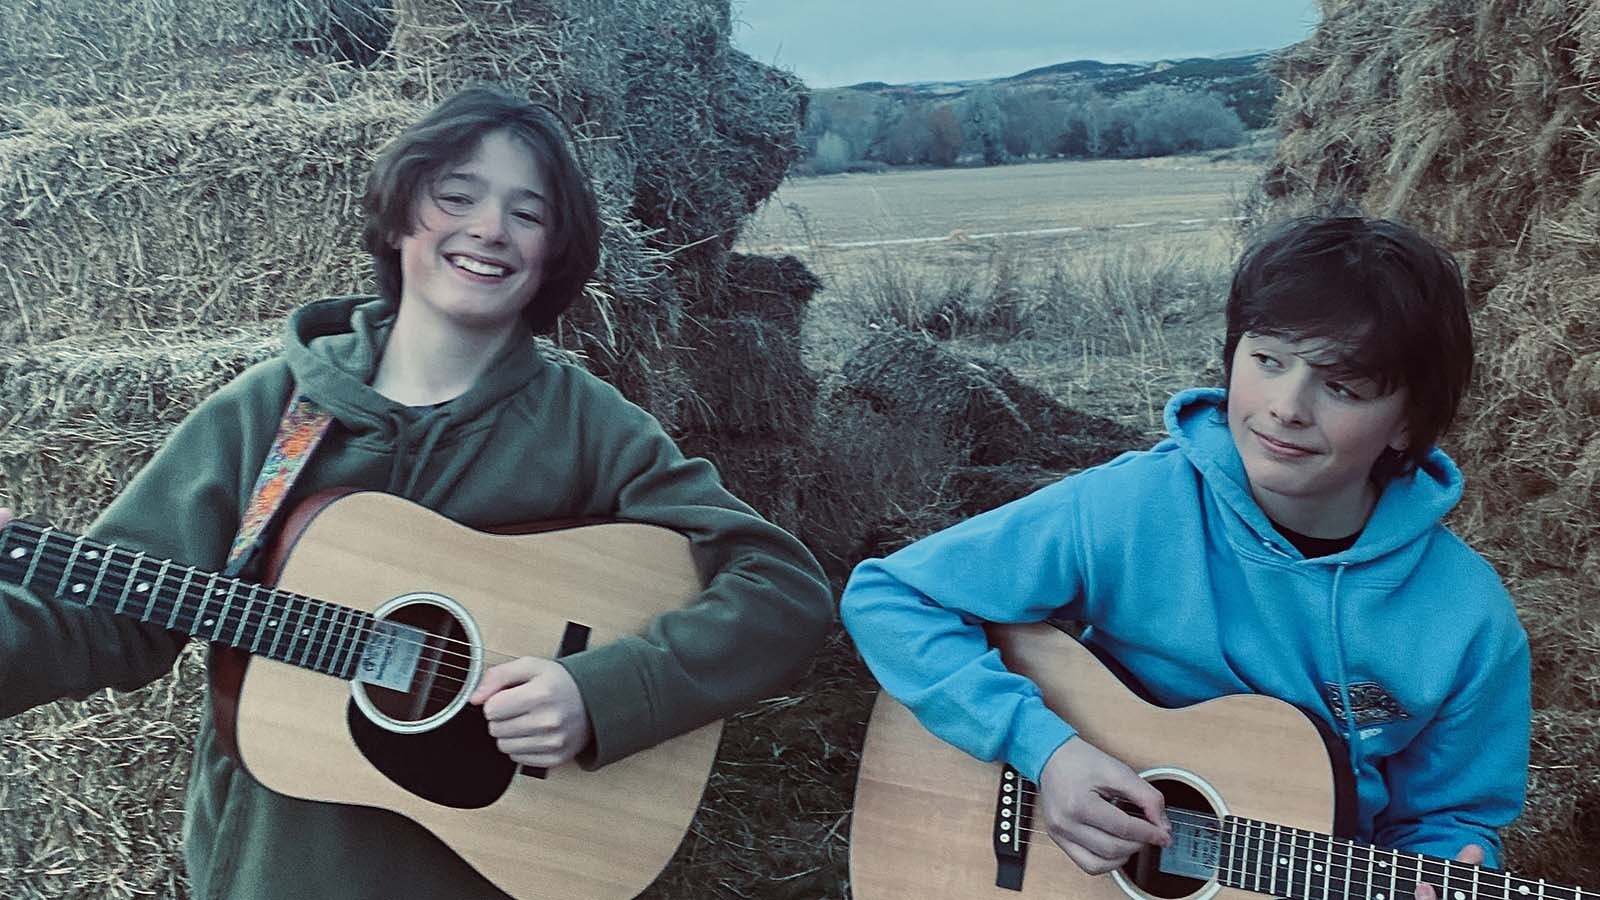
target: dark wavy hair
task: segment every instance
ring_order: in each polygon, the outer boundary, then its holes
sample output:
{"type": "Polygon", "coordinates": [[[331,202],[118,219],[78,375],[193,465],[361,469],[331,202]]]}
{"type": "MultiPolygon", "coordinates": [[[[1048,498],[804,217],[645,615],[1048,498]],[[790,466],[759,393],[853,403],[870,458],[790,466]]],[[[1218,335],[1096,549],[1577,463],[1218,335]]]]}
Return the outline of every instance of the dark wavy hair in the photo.
{"type": "Polygon", "coordinates": [[[586,172],[575,153],[571,131],[557,113],[543,105],[487,85],[469,87],[442,102],[382,149],[368,178],[362,203],[366,216],[362,240],[375,261],[378,293],[398,304],[403,286],[397,238],[413,233],[417,223],[414,206],[422,188],[448,167],[472,157],[487,134],[503,131],[530,149],[551,190],[551,249],[540,286],[521,314],[535,332],[551,331],[561,313],[576,299],[598,266],[601,229],[596,200],[586,172]]]}
{"type": "Polygon", "coordinates": [[[1461,273],[1454,257],[1409,226],[1389,220],[1350,215],[1299,217],[1269,229],[1249,245],[1235,271],[1226,306],[1226,338],[1223,353],[1225,383],[1231,383],[1232,361],[1240,338],[1248,333],[1295,341],[1312,339],[1330,342],[1335,371],[1374,380],[1382,394],[1404,386],[1408,392],[1405,413],[1410,446],[1402,453],[1386,453],[1373,470],[1377,480],[1411,471],[1423,460],[1453,420],[1472,376],[1474,354],[1472,331],[1461,273]]]}

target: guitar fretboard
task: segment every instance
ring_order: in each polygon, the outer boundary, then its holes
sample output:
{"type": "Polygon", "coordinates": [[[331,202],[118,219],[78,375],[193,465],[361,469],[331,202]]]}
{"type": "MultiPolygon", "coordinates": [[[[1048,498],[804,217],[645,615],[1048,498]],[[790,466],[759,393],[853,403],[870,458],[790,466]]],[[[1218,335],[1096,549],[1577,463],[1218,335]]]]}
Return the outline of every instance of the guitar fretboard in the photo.
{"type": "Polygon", "coordinates": [[[1318,833],[1228,816],[1220,825],[1215,818],[1186,814],[1173,816],[1173,831],[1187,831],[1191,840],[1215,847],[1218,881],[1225,886],[1292,900],[1412,900],[1418,882],[1433,886],[1441,900],[1600,900],[1600,892],[1546,883],[1462,862],[1374,847],[1318,833]]]}
{"type": "Polygon", "coordinates": [[[16,520],[0,531],[0,581],[18,584],[44,596],[104,609],[161,627],[346,680],[353,679],[375,621],[368,613],[158,559],[114,545],[16,520]]]}

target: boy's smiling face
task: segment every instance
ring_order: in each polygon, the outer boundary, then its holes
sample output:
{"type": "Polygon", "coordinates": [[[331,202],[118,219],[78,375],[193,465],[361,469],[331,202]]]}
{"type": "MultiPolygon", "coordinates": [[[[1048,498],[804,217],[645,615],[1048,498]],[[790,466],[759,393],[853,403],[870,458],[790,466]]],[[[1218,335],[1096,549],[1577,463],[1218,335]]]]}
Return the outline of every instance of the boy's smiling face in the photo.
{"type": "Polygon", "coordinates": [[[1315,537],[1340,538],[1362,529],[1378,494],[1368,475],[1385,448],[1406,448],[1406,390],[1402,387],[1382,395],[1372,381],[1342,373],[1333,366],[1335,346],[1321,339],[1295,340],[1246,332],[1235,350],[1227,396],[1227,415],[1230,432],[1243,461],[1253,496],[1270,518],[1294,530],[1315,537]]]}
{"type": "Polygon", "coordinates": [[[423,185],[415,202],[413,232],[399,239],[402,280],[402,302],[427,307],[436,318],[472,328],[509,328],[541,286],[549,242],[550,191],[534,155],[523,143],[498,130],[485,136],[473,156],[442,171],[432,182],[423,185]]]}

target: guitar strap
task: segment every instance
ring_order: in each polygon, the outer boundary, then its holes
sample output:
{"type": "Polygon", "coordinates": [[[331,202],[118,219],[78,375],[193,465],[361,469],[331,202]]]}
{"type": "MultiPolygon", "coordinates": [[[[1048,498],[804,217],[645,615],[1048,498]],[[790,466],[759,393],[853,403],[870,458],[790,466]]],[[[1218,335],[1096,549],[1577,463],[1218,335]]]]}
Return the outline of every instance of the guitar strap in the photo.
{"type": "Polygon", "coordinates": [[[273,443],[259,473],[230,551],[224,575],[236,577],[255,555],[264,529],[279,509],[312,452],[326,434],[333,420],[332,416],[319,408],[306,396],[294,393],[286,406],[273,443]]]}

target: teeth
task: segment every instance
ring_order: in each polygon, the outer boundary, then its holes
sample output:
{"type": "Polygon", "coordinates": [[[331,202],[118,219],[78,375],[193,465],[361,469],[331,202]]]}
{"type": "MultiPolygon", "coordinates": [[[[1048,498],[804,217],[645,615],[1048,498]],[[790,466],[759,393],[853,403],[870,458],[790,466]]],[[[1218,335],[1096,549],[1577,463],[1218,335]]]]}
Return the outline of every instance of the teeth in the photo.
{"type": "Polygon", "coordinates": [[[502,276],[508,274],[510,269],[496,264],[486,263],[467,257],[455,256],[450,258],[454,265],[467,271],[486,276],[502,276]]]}

